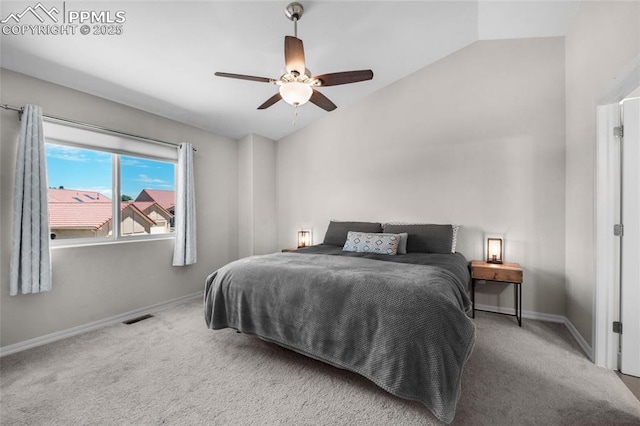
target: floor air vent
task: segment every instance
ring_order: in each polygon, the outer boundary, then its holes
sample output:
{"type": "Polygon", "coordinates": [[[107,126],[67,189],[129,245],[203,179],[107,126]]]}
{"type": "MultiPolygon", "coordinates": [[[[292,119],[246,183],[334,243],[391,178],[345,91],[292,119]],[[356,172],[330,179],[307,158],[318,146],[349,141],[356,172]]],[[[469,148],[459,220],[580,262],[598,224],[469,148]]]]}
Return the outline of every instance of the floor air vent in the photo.
{"type": "Polygon", "coordinates": [[[153,315],[149,314],[148,314],[138,317],[125,321],[123,321],[123,324],[127,324],[128,325],[136,323],[153,317],[153,315]]]}

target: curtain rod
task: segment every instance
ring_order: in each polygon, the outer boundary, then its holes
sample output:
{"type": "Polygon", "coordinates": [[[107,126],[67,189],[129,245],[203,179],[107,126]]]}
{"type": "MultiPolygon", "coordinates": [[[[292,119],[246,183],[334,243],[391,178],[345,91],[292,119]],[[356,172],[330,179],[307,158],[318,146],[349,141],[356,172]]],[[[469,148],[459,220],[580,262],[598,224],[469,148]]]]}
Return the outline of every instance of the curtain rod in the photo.
{"type": "MultiPolygon", "coordinates": [[[[50,120],[71,124],[78,127],[82,127],[97,130],[103,132],[136,139],[157,144],[179,148],[178,144],[146,137],[115,130],[92,124],[45,114],[43,114],[43,118],[50,120]]],[[[6,110],[16,111],[21,115],[24,109],[25,108],[13,106],[6,104],[0,104],[0,107],[6,110]]],[[[197,151],[197,147],[193,147],[193,151],[197,151]]]]}

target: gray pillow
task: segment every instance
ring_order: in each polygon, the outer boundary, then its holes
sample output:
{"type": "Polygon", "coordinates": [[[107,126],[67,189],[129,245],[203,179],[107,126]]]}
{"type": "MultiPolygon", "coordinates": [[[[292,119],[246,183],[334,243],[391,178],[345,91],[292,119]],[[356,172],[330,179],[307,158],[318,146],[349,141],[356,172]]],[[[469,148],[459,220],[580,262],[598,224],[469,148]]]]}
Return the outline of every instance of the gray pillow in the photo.
{"type": "Polygon", "coordinates": [[[407,247],[406,250],[409,253],[413,252],[432,253],[452,253],[453,241],[453,225],[423,224],[385,224],[383,228],[383,233],[388,233],[399,234],[404,232],[408,233],[407,247]]]}
{"type": "Polygon", "coordinates": [[[362,222],[331,221],[324,238],[323,244],[328,245],[333,245],[343,247],[346,241],[348,232],[350,231],[372,233],[382,233],[382,223],[362,222]]]}
{"type": "Polygon", "coordinates": [[[408,233],[404,232],[406,233],[401,233],[399,234],[401,238],[399,243],[398,248],[397,254],[407,254],[407,249],[408,233]]]}

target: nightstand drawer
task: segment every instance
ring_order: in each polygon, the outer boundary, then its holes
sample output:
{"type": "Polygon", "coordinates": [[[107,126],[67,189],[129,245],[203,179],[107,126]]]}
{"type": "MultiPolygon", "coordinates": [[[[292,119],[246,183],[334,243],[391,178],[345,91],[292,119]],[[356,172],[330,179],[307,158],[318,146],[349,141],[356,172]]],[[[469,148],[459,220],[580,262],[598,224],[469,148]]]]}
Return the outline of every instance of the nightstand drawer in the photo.
{"type": "Polygon", "coordinates": [[[495,265],[483,263],[482,265],[474,263],[473,261],[471,270],[473,279],[518,283],[522,283],[523,277],[523,270],[518,266],[513,267],[508,264],[497,264],[495,265]]]}

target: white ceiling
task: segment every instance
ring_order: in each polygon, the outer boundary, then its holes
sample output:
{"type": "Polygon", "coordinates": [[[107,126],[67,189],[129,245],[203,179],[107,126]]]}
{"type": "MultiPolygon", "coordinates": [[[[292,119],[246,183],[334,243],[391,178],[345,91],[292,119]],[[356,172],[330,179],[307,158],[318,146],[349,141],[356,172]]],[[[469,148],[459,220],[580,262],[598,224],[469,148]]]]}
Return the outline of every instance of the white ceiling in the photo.
{"type": "MultiPolygon", "coordinates": [[[[71,10],[126,12],[122,35],[1,35],[0,66],[157,114],[236,139],[252,132],[277,140],[330,113],[309,103],[298,108],[298,116],[293,127],[294,108],[281,101],[266,110],[258,111],[256,107],[277,92],[277,87],[269,84],[215,77],[213,72],[220,71],[274,78],[282,75],[284,35],[293,35],[293,23],[283,15],[288,1],[184,1],[68,2],[42,0],[43,6],[71,10]]],[[[577,1],[311,1],[302,0],[305,12],[298,25],[298,35],[304,42],[307,65],[313,75],[349,70],[372,69],[375,77],[370,81],[319,89],[340,109],[478,40],[565,35],[578,9],[577,1]]],[[[26,2],[0,2],[0,20],[37,4],[38,0],[26,2]]],[[[35,18],[25,15],[20,25],[35,18]]]]}

